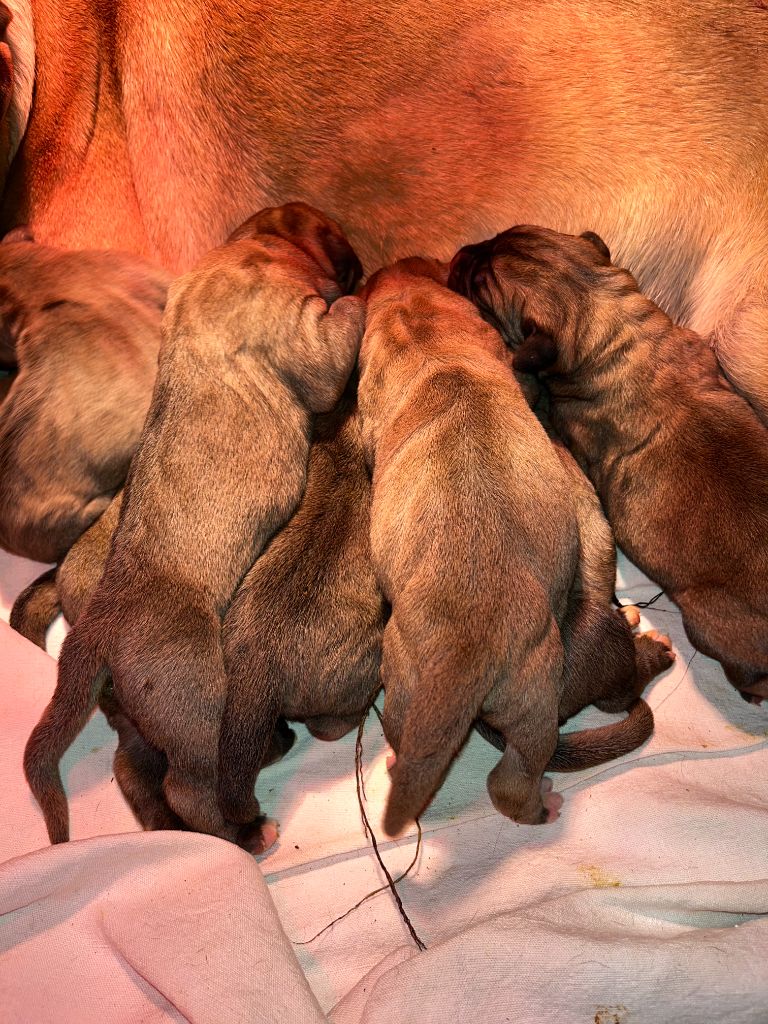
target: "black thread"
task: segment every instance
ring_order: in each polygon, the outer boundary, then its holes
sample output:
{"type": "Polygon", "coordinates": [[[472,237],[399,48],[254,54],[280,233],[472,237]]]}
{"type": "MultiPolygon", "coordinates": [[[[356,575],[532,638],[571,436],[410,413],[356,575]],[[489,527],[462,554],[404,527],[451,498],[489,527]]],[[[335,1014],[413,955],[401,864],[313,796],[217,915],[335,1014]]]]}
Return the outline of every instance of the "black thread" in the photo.
{"type": "MultiPolygon", "coordinates": [[[[355,769],[357,794],[365,836],[371,841],[377,860],[385,875],[387,883],[369,893],[344,913],[334,919],[308,940],[294,941],[294,945],[307,945],[313,942],[333,926],[348,916],[370,899],[389,888],[393,894],[400,913],[419,949],[423,951],[427,948],[415,931],[401,901],[396,885],[408,875],[417,862],[422,844],[422,831],[419,819],[415,819],[418,832],[416,848],[413,859],[400,876],[393,879],[382,859],[364,807],[365,794],[362,767],[362,738],[370,707],[359,725],[355,751],[355,769]]],[[[376,706],[372,705],[381,723],[381,714],[376,706]]]]}
{"type": "Polygon", "coordinates": [[[619,608],[631,606],[639,608],[647,608],[653,605],[664,595],[664,591],[661,591],[648,601],[634,601],[630,600],[625,604],[619,599],[615,592],[612,594],[612,602],[619,608]]]}
{"type": "MultiPolygon", "coordinates": [[[[363,800],[364,792],[364,785],[362,779],[362,738],[369,708],[362,720],[358,729],[355,754],[356,780],[358,799],[361,815],[366,836],[370,839],[378,862],[386,878],[401,915],[417,947],[423,951],[427,948],[416,932],[406,912],[396,886],[395,882],[381,856],[376,838],[368,819],[363,800]]],[[[422,833],[419,824],[419,835],[422,833]]]]}

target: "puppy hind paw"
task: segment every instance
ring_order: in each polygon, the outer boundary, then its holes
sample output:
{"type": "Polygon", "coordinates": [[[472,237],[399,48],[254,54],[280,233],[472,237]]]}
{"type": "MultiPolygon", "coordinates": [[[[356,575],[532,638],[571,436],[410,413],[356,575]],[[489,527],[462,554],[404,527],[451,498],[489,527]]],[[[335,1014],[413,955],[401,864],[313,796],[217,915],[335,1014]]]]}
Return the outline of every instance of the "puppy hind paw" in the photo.
{"type": "Polygon", "coordinates": [[[261,856],[273,847],[279,838],[280,833],[278,821],[259,816],[255,821],[239,828],[236,841],[238,846],[255,856],[261,856]]]}
{"type": "Polygon", "coordinates": [[[624,605],[619,608],[620,613],[623,615],[631,629],[633,630],[639,626],[640,622],[640,611],[635,605],[624,605]]]}
{"type": "Polygon", "coordinates": [[[541,787],[542,799],[545,815],[541,823],[551,823],[557,820],[560,816],[560,811],[564,802],[563,796],[559,793],[553,791],[553,785],[551,779],[543,777],[541,787]]]}

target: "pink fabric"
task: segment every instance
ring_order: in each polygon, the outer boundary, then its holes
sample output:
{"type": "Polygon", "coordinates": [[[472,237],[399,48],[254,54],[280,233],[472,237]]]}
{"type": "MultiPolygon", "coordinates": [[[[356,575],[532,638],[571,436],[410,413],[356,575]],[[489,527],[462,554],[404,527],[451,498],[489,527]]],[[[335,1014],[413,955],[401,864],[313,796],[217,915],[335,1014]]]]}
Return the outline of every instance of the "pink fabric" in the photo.
{"type": "MultiPolygon", "coordinates": [[[[0,868],[0,1021],[129,1024],[139,1021],[267,1021],[277,1024],[329,1019],[335,1024],[453,1024],[457,1020],[495,1024],[660,1024],[728,1020],[730,1024],[765,1024],[768,988],[768,711],[746,704],[730,689],[717,665],[690,649],[677,613],[664,599],[648,611],[646,623],[672,633],[678,664],[648,690],[657,721],[656,734],[642,750],[601,769],[553,778],[566,799],[561,820],[552,826],[516,826],[492,810],[484,780],[498,755],[473,736],[423,821],[424,843],[414,874],[399,885],[403,901],[429,951],[417,953],[388,893],[377,895],[306,946],[301,944],[383,882],[360,825],[353,770],[354,737],[323,745],[298,727],[298,743],[285,760],[262,773],[258,795],[283,828],[278,846],[258,863],[222,841],[183,833],[140,834],[110,775],[114,738],[98,712],[63,762],[75,840],[52,851],[20,770],[23,745],[55,685],[55,662],[0,623],[0,808],[0,860],[15,857],[0,868]]],[[[364,736],[368,814],[377,829],[388,784],[381,731],[372,717],[364,736]]],[[[0,590],[6,611],[17,591],[43,568],[0,555],[0,590]]],[[[403,870],[414,854],[415,836],[379,844],[393,874],[403,870]]],[[[622,561],[619,590],[646,599],[657,590],[631,566],[622,561]]],[[[582,716],[581,725],[606,720],[593,711],[582,716]]]]}

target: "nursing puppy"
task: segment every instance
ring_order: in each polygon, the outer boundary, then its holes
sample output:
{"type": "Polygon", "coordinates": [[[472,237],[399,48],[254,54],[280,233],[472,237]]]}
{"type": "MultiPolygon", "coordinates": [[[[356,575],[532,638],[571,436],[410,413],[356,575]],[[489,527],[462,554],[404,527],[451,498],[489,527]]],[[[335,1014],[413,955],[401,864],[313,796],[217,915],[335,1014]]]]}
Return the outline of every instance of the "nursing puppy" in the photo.
{"type": "Polygon", "coordinates": [[[764,585],[768,566],[768,432],[748,405],[723,378],[711,349],[694,332],[678,327],[640,292],[632,275],[612,265],[606,245],[595,235],[572,236],[521,225],[479,245],[464,247],[453,260],[450,284],[473,299],[515,352],[514,365],[523,372],[540,373],[549,394],[553,422],[595,485],[620,546],[644,572],[660,584],[679,607],[689,639],[702,652],[720,661],[729,679],[746,700],[758,703],[768,696],[768,593],[764,585]]]}
{"type": "Polygon", "coordinates": [[[41,561],[56,561],[104,510],[125,478],[150,403],[160,341],[160,323],[171,275],[129,254],[113,252],[66,252],[22,240],[0,244],[0,365],[19,368],[0,410],[0,545],[15,554],[41,561]]]}
{"type": "Polygon", "coordinates": [[[381,639],[384,620],[383,599],[375,581],[370,552],[370,486],[354,399],[348,396],[335,412],[318,419],[310,455],[306,490],[297,512],[250,569],[227,612],[222,630],[227,678],[227,698],[220,742],[220,800],[225,819],[244,824],[257,818],[260,806],[254,797],[254,785],[278,716],[304,721],[313,736],[334,741],[359,724],[380,688],[381,639]]]}
{"type": "MultiPolygon", "coordinates": [[[[62,611],[69,624],[77,623],[97,587],[107,559],[113,534],[117,525],[123,494],[121,490],[95,523],[77,540],[59,566],[44,573],[21,593],[14,604],[10,618],[10,626],[45,650],[46,632],[55,617],[62,611]]],[[[118,745],[113,764],[115,778],[139,823],[147,830],[167,828],[184,829],[185,825],[169,807],[163,795],[162,784],[167,768],[167,760],[164,754],[146,742],[133,722],[124,714],[117,701],[112,686],[108,682],[99,696],[99,706],[118,735],[118,745]]],[[[269,741],[263,764],[270,764],[281,758],[293,745],[296,736],[283,720],[279,720],[269,741]]],[[[257,853],[252,829],[244,837],[250,850],[257,853]]],[[[269,844],[269,835],[263,837],[263,849],[269,844]]]]}
{"type": "MultiPolygon", "coordinates": [[[[555,753],[547,765],[548,771],[569,772],[593,767],[624,755],[642,745],[652,734],[654,723],[652,710],[640,695],[647,684],[676,660],[668,637],[655,630],[633,635],[632,628],[639,623],[639,612],[630,606],[617,609],[611,605],[616,575],[616,551],[614,538],[594,488],[562,442],[552,430],[547,415],[537,410],[570,482],[576,503],[580,550],[578,577],[571,593],[568,613],[562,627],[565,651],[559,710],[560,725],[593,702],[606,712],[629,711],[627,718],[617,723],[560,735],[555,753]]],[[[500,735],[479,721],[477,730],[502,752],[505,748],[500,735]]],[[[526,396],[531,378],[521,378],[526,396]]]]}
{"type": "Polygon", "coordinates": [[[140,445],[131,467],[117,529],[98,590],[62,647],[56,693],[27,744],[24,771],[44,813],[52,843],[67,839],[67,808],[57,763],[86,720],[110,674],[117,701],[148,743],[162,752],[169,762],[162,789],[170,807],[191,829],[233,838],[217,803],[218,743],[226,690],[220,623],[239,582],[272,535],[290,518],[304,491],[312,416],[335,406],[353,367],[362,331],[365,308],[359,299],[341,294],[354,288],[361,274],[360,264],[337,225],[302,203],[258,213],[174,286],[165,315],[157,381],[140,445]]]}
{"type": "MultiPolygon", "coordinates": [[[[442,272],[427,261],[407,260],[375,275],[363,290],[367,305],[366,331],[360,353],[360,401],[367,457],[373,470],[371,537],[374,568],[392,611],[384,633],[382,675],[385,692],[384,730],[397,755],[385,821],[386,832],[395,834],[428,803],[476,718],[504,736],[505,755],[487,779],[490,796],[498,810],[518,821],[535,823],[556,818],[561,798],[547,792],[542,775],[557,746],[565,653],[561,636],[580,602],[578,502],[568,473],[506,364],[503,342],[470,305],[442,287],[442,272]]],[[[607,608],[594,636],[581,632],[595,663],[601,661],[589,644],[603,644],[623,659],[633,686],[636,681],[632,638],[625,622],[607,608]]],[[[592,663],[592,696],[564,702],[566,717],[602,696],[592,663]]],[[[623,708],[633,703],[637,693],[624,690],[623,708]]],[[[607,710],[614,710],[615,694],[606,692],[607,710]]]]}

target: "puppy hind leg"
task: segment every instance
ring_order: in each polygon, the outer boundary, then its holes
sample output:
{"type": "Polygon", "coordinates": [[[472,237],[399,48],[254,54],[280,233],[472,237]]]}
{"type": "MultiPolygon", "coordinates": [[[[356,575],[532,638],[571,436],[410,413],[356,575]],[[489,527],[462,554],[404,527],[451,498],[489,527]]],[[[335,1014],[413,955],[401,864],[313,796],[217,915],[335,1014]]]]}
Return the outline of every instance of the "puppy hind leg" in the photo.
{"type": "Polygon", "coordinates": [[[556,820],[563,801],[560,795],[551,792],[551,781],[544,778],[544,770],[556,748],[558,732],[556,699],[553,686],[550,694],[539,693],[520,714],[507,717],[504,721],[494,715],[492,725],[506,738],[506,746],[501,759],[488,776],[487,789],[495,808],[504,815],[519,823],[538,824],[556,820]]]}
{"type": "Polygon", "coordinates": [[[226,694],[226,679],[218,636],[208,637],[200,633],[185,649],[182,659],[169,666],[151,700],[133,717],[140,732],[167,757],[168,767],[163,783],[163,791],[169,807],[193,830],[213,835],[224,836],[225,824],[218,802],[218,765],[219,741],[226,694]]]}
{"type": "Polygon", "coordinates": [[[113,687],[108,684],[102,692],[99,704],[110,725],[118,734],[118,747],[113,760],[113,767],[115,778],[136,819],[144,830],[184,829],[184,823],[168,807],[163,794],[162,784],[167,768],[167,760],[164,754],[146,742],[132,721],[124,714],[115,697],[113,687]]]}
{"type": "Polygon", "coordinates": [[[638,692],[635,683],[635,652],[631,629],[623,615],[606,604],[600,604],[583,597],[576,603],[563,631],[565,655],[560,697],[559,720],[560,725],[592,703],[602,708],[606,701],[612,706],[603,710],[624,711],[634,700],[638,692]]]}
{"type": "Polygon", "coordinates": [[[245,826],[254,821],[261,815],[259,803],[254,793],[259,771],[268,761],[280,720],[282,681],[281,674],[255,641],[248,626],[250,611],[246,602],[247,592],[243,591],[232,604],[225,621],[224,652],[227,680],[227,691],[218,747],[219,780],[218,785],[219,802],[226,821],[245,826]]]}
{"type": "Polygon", "coordinates": [[[144,830],[185,830],[185,823],[169,807],[163,794],[163,782],[167,767],[167,760],[162,753],[144,742],[134,728],[134,736],[121,736],[113,763],[115,778],[135,817],[144,830]]]}
{"type": "Polygon", "coordinates": [[[544,639],[530,652],[523,665],[510,674],[508,686],[494,688],[491,708],[483,710],[483,717],[489,725],[503,736],[506,744],[502,758],[488,776],[487,787],[491,800],[499,812],[520,823],[537,824],[556,820],[563,801],[560,795],[551,792],[551,781],[544,778],[544,771],[555,750],[558,737],[558,714],[559,686],[564,666],[564,654],[557,624],[552,619],[544,639]]]}

